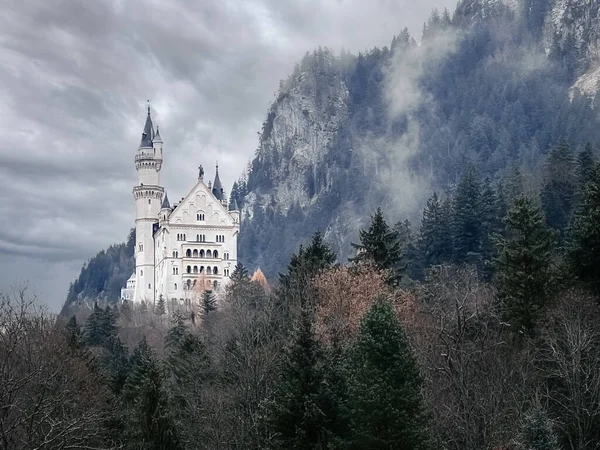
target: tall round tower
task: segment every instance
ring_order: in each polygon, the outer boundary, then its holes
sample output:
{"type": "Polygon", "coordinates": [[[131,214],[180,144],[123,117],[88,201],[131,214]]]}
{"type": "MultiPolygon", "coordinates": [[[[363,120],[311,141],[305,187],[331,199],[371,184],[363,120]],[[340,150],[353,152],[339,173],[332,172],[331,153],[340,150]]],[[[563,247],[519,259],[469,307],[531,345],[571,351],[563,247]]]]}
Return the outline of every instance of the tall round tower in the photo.
{"type": "Polygon", "coordinates": [[[160,172],[162,165],[162,140],[157,128],[155,133],[151,119],[150,106],[148,106],[148,113],[141,141],[135,159],[138,183],[133,189],[133,193],[136,204],[136,244],[135,253],[136,275],[136,285],[134,302],[139,303],[144,302],[149,306],[153,306],[155,299],[155,252],[153,235],[158,224],[160,212],[164,194],[164,190],[160,182],[160,172]]]}

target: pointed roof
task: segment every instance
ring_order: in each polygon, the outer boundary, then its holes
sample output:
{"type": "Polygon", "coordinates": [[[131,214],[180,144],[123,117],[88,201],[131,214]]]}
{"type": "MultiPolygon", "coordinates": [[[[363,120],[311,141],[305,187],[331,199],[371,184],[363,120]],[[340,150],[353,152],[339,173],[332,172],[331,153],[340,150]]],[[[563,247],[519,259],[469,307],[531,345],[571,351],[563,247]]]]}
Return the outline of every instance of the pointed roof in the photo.
{"type": "Polygon", "coordinates": [[[164,143],[163,142],[159,133],[159,128],[157,125],[156,130],[156,132],[153,139],[153,142],[162,143],[164,143]]]}
{"type": "Polygon", "coordinates": [[[239,211],[239,210],[235,197],[232,197],[230,202],[229,205],[229,211],[239,211]]]}
{"type": "Polygon", "coordinates": [[[161,209],[171,209],[170,203],[169,202],[167,193],[165,191],[165,196],[162,203],[161,209]]]}
{"type": "Polygon", "coordinates": [[[154,137],[154,133],[152,121],[150,111],[150,107],[148,104],[148,111],[145,125],[140,144],[140,148],[145,147],[152,147],[152,141],[154,137]]]}
{"type": "Polygon", "coordinates": [[[219,176],[218,169],[218,163],[216,166],[216,173],[214,182],[212,188],[212,192],[215,197],[219,200],[223,200],[224,192],[219,176]]]}

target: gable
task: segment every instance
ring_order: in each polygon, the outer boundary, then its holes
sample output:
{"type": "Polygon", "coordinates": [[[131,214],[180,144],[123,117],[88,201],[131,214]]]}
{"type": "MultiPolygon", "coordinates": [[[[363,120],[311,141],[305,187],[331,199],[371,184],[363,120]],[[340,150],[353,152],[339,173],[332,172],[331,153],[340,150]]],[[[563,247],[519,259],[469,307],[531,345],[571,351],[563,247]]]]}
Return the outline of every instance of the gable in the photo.
{"type": "Polygon", "coordinates": [[[170,215],[169,220],[170,224],[195,225],[202,224],[202,225],[219,227],[230,227],[235,225],[226,208],[219,202],[209,190],[202,180],[200,180],[170,215]],[[205,220],[198,220],[198,215],[202,218],[205,220]]]}

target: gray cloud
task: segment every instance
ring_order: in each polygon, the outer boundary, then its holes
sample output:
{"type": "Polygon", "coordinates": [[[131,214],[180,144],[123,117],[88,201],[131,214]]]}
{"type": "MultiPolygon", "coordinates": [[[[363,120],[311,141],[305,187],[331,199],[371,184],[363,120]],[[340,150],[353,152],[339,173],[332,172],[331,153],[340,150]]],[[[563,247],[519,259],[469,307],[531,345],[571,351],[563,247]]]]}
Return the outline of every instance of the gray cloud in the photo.
{"type": "Polygon", "coordinates": [[[53,309],[59,309],[68,288],[82,264],[99,250],[125,239],[135,217],[131,190],[136,178],[132,159],[143,127],[145,100],[152,99],[153,117],[166,144],[163,182],[173,200],[184,196],[196,178],[196,167],[202,162],[211,177],[214,164],[218,159],[226,188],[239,176],[258,144],[256,135],[280,79],[285,78],[305,52],[319,45],[356,52],[387,44],[406,25],[417,35],[432,8],[454,7],[454,0],[382,0],[367,2],[360,0],[220,0],[94,1],[64,0],[57,2],[30,0],[6,2],[0,21],[0,174],[3,181],[0,196],[0,288],[26,279],[53,309]]]}

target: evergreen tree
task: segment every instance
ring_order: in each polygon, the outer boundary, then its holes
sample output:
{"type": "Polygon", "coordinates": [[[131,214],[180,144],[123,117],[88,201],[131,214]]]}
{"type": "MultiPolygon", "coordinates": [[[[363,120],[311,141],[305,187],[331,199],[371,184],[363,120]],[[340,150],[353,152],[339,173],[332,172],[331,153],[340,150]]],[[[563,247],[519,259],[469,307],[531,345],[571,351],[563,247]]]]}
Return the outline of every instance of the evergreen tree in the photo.
{"type": "Polygon", "coordinates": [[[481,213],[481,253],[483,262],[490,261],[494,250],[494,246],[492,240],[492,235],[498,233],[501,229],[501,221],[499,199],[489,179],[486,179],[482,190],[480,211],[481,213]]]}
{"type": "Polygon", "coordinates": [[[592,179],[586,186],[583,202],[580,210],[575,217],[571,229],[569,247],[567,257],[568,266],[575,277],[588,286],[596,293],[600,293],[600,163],[594,167],[592,179]]]}
{"type": "Polygon", "coordinates": [[[458,183],[453,208],[453,218],[452,222],[454,250],[454,258],[456,262],[461,263],[467,262],[481,251],[480,247],[482,232],[480,210],[481,190],[480,183],[474,168],[470,167],[458,183]]]}
{"type": "Polygon", "coordinates": [[[577,202],[578,204],[582,202],[585,195],[585,190],[587,185],[593,178],[595,162],[592,146],[588,143],[582,151],[578,154],[577,161],[576,177],[577,181],[577,202]]]}
{"type": "Polygon", "coordinates": [[[551,295],[554,275],[552,267],[552,253],[556,235],[546,225],[541,211],[529,198],[522,196],[517,199],[504,221],[505,225],[504,235],[494,237],[498,255],[494,260],[495,280],[501,311],[505,320],[512,325],[515,332],[523,330],[531,332],[542,309],[547,303],[551,295]]]}
{"type": "Polygon", "coordinates": [[[356,341],[350,346],[345,358],[350,434],[345,449],[422,449],[429,448],[429,438],[425,413],[421,396],[421,378],[416,359],[411,350],[408,339],[390,303],[379,298],[362,320],[356,341]]]}
{"type": "Polygon", "coordinates": [[[164,376],[162,368],[153,350],[148,344],[144,336],[134,350],[130,360],[131,371],[125,383],[122,396],[126,409],[127,430],[126,435],[127,448],[135,449],[139,448],[157,450],[176,450],[181,448],[170,408],[168,396],[164,386],[164,376]]]}
{"type": "Polygon", "coordinates": [[[331,418],[329,412],[331,407],[327,397],[326,380],[323,363],[323,352],[319,342],[315,339],[313,327],[312,313],[305,308],[302,312],[299,328],[285,354],[284,360],[273,395],[268,405],[266,415],[266,426],[268,434],[273,434],[274,438],[269,448],[285,450],[289,449],[324,450],[328,448],[329,435],[327,425],[331,418]]]}
{"type": "Polygon", "coordinates": [[[161,316],[166,314],[166,303],[164,299],[162,293],[159,297],[157,302],[155,306],[154,313],[161,316]]]}
{"type": "Polygon", "coordinates": [[[521,437],[519,445],[519,450],[560,450],[557,436],[554,431],[554,424],[545,411],[538,405],[525,415],[521,437]]]}
{"type": "Polygon", "coordinates": [[[202,306],[202,314],[205,319],[209,316],[209,314],[217,309],[216,303],[216,299],[212,291],[204,291],[202,295],[202,300],[201,298],[202,306]]]}
{"type": "Polygon", "coordinates": [[[203,375],[205,376],[210,364],[208,355],[204,344],[198,336],[192,333],[190,329],[186,326],[182,316],[179,315],[175,317],[173,326],[169,330],[165,338],[165,347],[167,354],[167,366],[174,382],[178,384],[182,389],[181,394],[184,394],[186,384],[203,375]]]}
{"type": "Polygon", "coordinates": [[[564,140],[561,140],[555,148],[550,153],[546,166],[546,170],[545,183],[540,193],[540,197],[547,224],[552,228],[561,232],[565,230],[571,219],[573,211],[576,193],[576,182],[575,178],[573,156],[570,148],[564,140]]]}
{"type": "Polygon", "coordinates": [[[75,315],[73,315],[66,324],[65,329],[66,338],[69,345],[72,349],[78,349],[82,347],[83,341],[83,337],[82,333],[81,328],[77,322],[75,315]]]}
{"type": "Polygon", "coordinates": [[[233,283],[238,282],[249,281],[250,277],[249,276],[248,271],[241,262],[238,262],[235,267],[233,272],[231,274],[230,278],[233,283]]]}
{"type": "Polygon", "coordinates": [[[120,312],[121,314],[128,323],[132,320],[132,312],[133,314],[132,308],[132,304],[131,302],[127,300],[123,300],[121,305],[120,312]]]}
{"type": "Polygon", "coordinates": [[[423,212],[423,216],[419,234],[418,251],[421,261],[420,266],[424,269],[434,265],[438,265],[450,260],[452,253],[452,248],[450,236],[450,231],[449,202],[445,205],[439,198],[436,192],[428,200],[425,208],[423,212]]]}
{"type": "Polygon", "coordinates": [[[371,224],[368,230],[359,230],[360,244],[351,243],[352,247],[358,251],[354,258],[350,258],[350,262],[371,262],[377,269],[382,270],[390,271],[390,276],[388,281],[392,284],[398,283],[404,270],[401,266],[401,262],[403,257],[400,245],[398,232],[387,224],[384,218],[381,208],[377,208],[376,213],[372,216],[371,224]]]}
{"type": "Polygon", "coordinates": [[[84,330],[84,340],[86,345],[91,346],[101,346],[117,335],[116,316],[110,307],[108,305],[103,311],[95,302],[92,314],[88,316],[84,330]]]}

